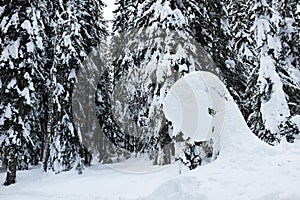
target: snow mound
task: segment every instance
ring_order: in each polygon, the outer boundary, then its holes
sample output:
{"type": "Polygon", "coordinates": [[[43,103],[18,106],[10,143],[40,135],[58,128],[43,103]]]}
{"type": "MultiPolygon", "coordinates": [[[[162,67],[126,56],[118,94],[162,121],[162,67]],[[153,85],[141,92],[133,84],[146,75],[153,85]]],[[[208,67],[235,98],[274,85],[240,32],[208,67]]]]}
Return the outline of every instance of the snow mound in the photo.
{"type": "Polygon", "coordinates": [[[166,118],[173,122],[174,128],[174,133],[182,132],[185,138],[189,137],[197,141],[206,141],[212,138],[216,141],[219,137],[220,131],[221,133],[224,117],[224,113],[225,105],[223,100],[225,95],[225,88],[215,75],[207,72],[193,72],[178,80],[172,87],[171,87],[163,103],[164,112],[166,116],[166,118]]]}
{"type": "Polygon", "coordinates": [[[248,128],[236,104],[226,90],[226,95],[223,95],[223,101],[225,104],[225,114],[219,141],[219,147],[220,153],[216,161],[212,163],[198,168],[182,176],[166,182],[156,189],[152,194],[147,197],[142,198],[142,200],[153,200],[170,199],[174,200],[191,199],[207,199],[212,200],[216,199],[229,200],[251,199],[256,200],[295,200],[300,199],[300,192],[298,187],[300,184],[300,141],[296,140],[294,144],[283,142],[279,145],[275,147],[269,146],[258,139],[248,128]]]}
{"type": "Polygon", "coordinates": [[[202,194],[201,195],[201,191],[197,191],[198,187],[198,181],[191,177],[184,177],[181,181],[173,180],[171,180],[161,186],[152,194],[148,197],[148,199],[155,200],[198,200],[207,200],[206,196],[202,194]],[[195,191],[192,193],[188,193],[185,191],[192,191],[190,190],[195,191]]]}

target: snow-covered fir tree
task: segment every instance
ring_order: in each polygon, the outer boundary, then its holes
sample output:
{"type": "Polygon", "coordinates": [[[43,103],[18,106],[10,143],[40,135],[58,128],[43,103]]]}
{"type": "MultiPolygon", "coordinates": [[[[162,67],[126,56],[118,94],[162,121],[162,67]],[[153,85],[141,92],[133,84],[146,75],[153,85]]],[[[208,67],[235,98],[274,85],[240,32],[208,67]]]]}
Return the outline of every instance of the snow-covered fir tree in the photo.
{"type": "Polygon", "coordinates": [[[37,104],[42,101],[39,89],[44,79],[43,72],[43,64],[42,60],[45,52],[43,43],[44,35],[41,26],[42,22],[36,8],[38,4],[25,1],[15,1],[11,2],[1,2],[1,15],[0,19],[1,23],[1,45],[0,50],[1,54],[0,61],[1,96],[0,117],[0,137],[1,157],[7,167],[7,176],[5,184],[7,185],[15,183],[16,169],[28,169],[29,163],[37,164],[40,154],[38,144],[40,140],[41,122],[38,109],[37,104]]]}
{"type": "Polygon", "coordinates": [[[233,49],[234,39],[229,22],[229,16],[228,9],[229,3],[226,1],[215,1],[211,0],[205,1],[202,0],[198,1],[191,1],[194,6],[188,8],[193,11],[194,16],[190,19],[190,23],[192,28],[192,33],[196,41],[200,43],[206,51],[212,58],[216,65],[218,77],[222,80],[227,87],[231,94],[234,98],[236,102],[240,102],[242,94],[241,91],[245,90],[245,82],[243,78],[240,74],[243,73],[242,69],[238,66],[238,62],[236,62],[235,55],[233,49]]]}
{"type": "Polygon", "coordinates": [[[280,66],[277,70],[283,84],[283,89],[285,93],[288,104],[290,111],[290,116],[287,117],[279,127],[281,136],[285,136],[288,142],[293,142],[295,136],[300,135],[300,127],[297,127],[292,119],[300,115],[300,47],[299,43],[300,35],[299,37],[300,27],[300,9],[300,3],[297,1],[284,1],[282,2],[278,2],[278,8],[281,18],[280,27],[280,31],[279,35],[282,45],[280,54],[279,59],[279,64],[280,66]]]}
{"type": "MultiPolygon", "coordinates": [[[[189,23],[195,15],[190,8],[196,10],[195,5],[192,1],[177,1],[149,0],[144,2],[137,1],[126,4],[118,2],[119,6],[116,13],[112,43],[112,66],[114,71],[113,78],[113,85],[114,87],[112,92],[98,90],[98,95],[99,103],[98,112],[101,117],[100,122],[107,135],[116,145],[124,148],[130,151],[149,153],[154,164],[166,164],[171,162],[171,139],[169,135],[172,131],[172,124],[168,122],[164,116],[162,108],[162,102],[169,89],[178,79],[186,74],[196,70],[214,70],[213,63],[210,58],[206,55],[204,49],[194,40],[191,27],[189,23]],[[137,13],[134,18],[131,17],[125,18],[123,23],[119,22],[120,17],[128,13],[137,13]],[[124,28],[122,24],[129,24],[124,28]],[[110,114],[105,117],[106,112],[110,114]]],[[[106,87],[100,84],[99,88],[106,87]]]]}
{"type": "Polygon", "coordinates": [[[106,26],[102,17],[103,2],[95,0],[77,1],[50,1],[46,0],[36,2],[20,1],[8,2],[10,1],[0,2],[0,16],[1,26],[0,39],[1,43],[0,72],[0,144],[1,150],[0,157],[2,162],[8,169],[6,185],[14,183],[17,169],[27,169],[29,164],[36,164],[43,160],[45,171],[49,167],[57,173],[76,167],[81,170],[81,159],[79,154],[83,149],[80,136],[75,129],[72,112],[72,105],[73,89],[77,73],[83,66],[83,62],[91,51],[98,46],[106,37],[106,26]]]}
{"type": "Polygon", "coordinates": [[[57,173],[77,167],[81,171],[82,165],[80,156],[80,152],[82,148],[82,143],[80,135],[77,131],[73,120],[72,109],[72,105],[73,91],[77,73],[83,65],[83,61],[87,58],[88,54],[102,41],[106,34],[106,27],[101,17],[102,13],[103,2],[95,0],[78,1],[73,0],[71,1],[51,1],[53,12],[51,25],[54,31],[52,36],[53,62],[49,72],[51,84],[50,89],[49,103],[48,107],[50,108],[48,115],[53,118],[48,128],[48,138],[49,144],[45,154],[44,169],[47,170],[47,163],[50,163],[49,167],[57,173]]]}
{"type": "Polygon", "coordinates": [[[91,154],[98,156],[99,161],[103,161],[105,156],[104,156],[107,146],[104,145],[108,143],[107,139],[99,125],[99,123],[95,113],[95,95],[98,82],[103,71],[103,67],[107,64],[106,55],[106,50],[104,38],[103,37],[103,42],[98,45],[90,54],[86,60],[83,64],[84,67],[80,69],[77,75],[76,80],[77,80],[74,88],[73,109],[73,113],[74,121],[76,128],[79,132],[82,137],[82,142],[84,147],[81,153],[84,157],[85,164],[89,164],[90,160],[91,154]]]}
{"type": "MultiPolygon", "coordinates": [[[[252,4],[250,16],[254,15],[251,31],[252,38],[255,42],[255,47],[257,50],[257,60],[254,64],[249,78],[248,87],[246,93],[246,105],[250,111],[247,120],[248,125],[259,138],[271,144],[278,143],[282,136],[287,136],[287,139],[292,141],[292,136],[285,131],[284,135],[282,131],[278,130],[291,122],[285,122],[291,118],[291,111],[289,107],[289,101],[294,99],[289,90],[299,91],[299,82],[297,76],[299,72],[296,67],[288,63],[295,58],[290,57],[287,51],[294,51],[290,48],[285,49],[288,44],[284,41],[286,36],[281,32],[286,32],[281,28],[281,24],[286,24],[285,20],[280,13],[279,10],[283,2],[274,0],[272,1],[263,1],[257,0],[252,4]]],[[[292,101],[290,107],[293,107],[292,101]]],[[[289,34],[294,32],[292,30],[289,34]]]]}
{"type": "Polygon", "coordinates": [[[244,102],[245,91],[247,86],[247,81],[251,72],[251,71],[257,62],[257,55],[255,46],[255,42],[251,36],[251,32],[249,27],[251,27],[255,15],[249,15],[249,9],[251,5],[252,1],[250,0],[245,1],[233,0],[227,4],[228,10],[228,16],[230,28],[232,45],[232,51],[233,55],[232,58],[235,62],[234,73],[233,77],[237,80],[236,84],[238,88],[236,92],[239,94],[239,101],[235,99],[240,109],[244,116],[248,116],[248,109],[244,102]]]}
{"type": "Polygon", "coordinates": [[[119,31],[123,32],[130,29],[133,25],[134,19],[137,13],[136,4],[137,6],[138,1],[136,0],[117,0],[115,4],[117,5],[117,9],[113,11],[115,18],[113,25],[113,33],[117,31],[119,31]]]}
{"type": "Polygon", "coordinates": [[[281,68],[277,69],[283,83],[283,88],[287,96],[287,99],[290,110],[292,116],[299,115],[300,113],[300,93],[299,89],[300,81],[300,46],[299,42],[300,36],[299,37],[300,25],[300,9],[300,3],[297,1],[282,1],[284,2],[278,3],[280,16],[281,16],[280,29],[279,37],[281,38],[282,47],[279,58],[279,63],[281,68]]]}

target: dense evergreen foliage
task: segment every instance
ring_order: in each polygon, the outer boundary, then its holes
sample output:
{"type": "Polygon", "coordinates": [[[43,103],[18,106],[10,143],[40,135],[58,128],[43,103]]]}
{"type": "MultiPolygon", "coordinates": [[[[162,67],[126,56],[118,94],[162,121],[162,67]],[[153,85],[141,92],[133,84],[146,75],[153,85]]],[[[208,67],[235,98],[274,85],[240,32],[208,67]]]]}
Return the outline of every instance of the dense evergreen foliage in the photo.
{"type": "Polygon", "coordinates": [[[45,171],[51,170],[57,173],[75,168],[81,173],[84,163],[90,164],[92,154],[97,156],[98,162],[111,163],[115,157],[123,159],[130,157],[131,153],[148,155],[154,164],[169,164],[174,159],[176,142],[183,144],[181,160],[191,169],[215,159],[212,154],[215,141],[192,141],[192,137],[183,139],[179,133],[174,133],[172,123],[165,118],[163,111],[163,101],[172,85],[180,78],[193,71],[204,70],[216,74],[224,83],[238,105],[250,129],[262,140],[272,145],[278,144],[284,137],[290,143],[300,136],[296,121],[300,115],[300,60],[299,55],[300,3],[295,0],[229,0],[225,1],[201,0],[117,0],[110,41],[106,43],[108,33],[106,23],[102,16],[103,2],[99,0],[69,0],[13,1],[5,0],[0,2],[0,159],[3,166],[7,168],[7,178],[5,184],[9,185],[15,182],[16,170],[25,170],[31,165],[37,165],[41,162],[45,171]]]}
{"type": "Polygon", "coordinates": [[[0,6],[1,36],[1,57],[0,61],[1,91],[0,121],[1,127],[0,142],[2,163],[7,167],[8,171],[6,183],[8,185],[15,182],[16,169],[28,169],[29,164],[37,165],[39,161],[43,161],[45,170],[51,169],[57,173],[76,167],[82,168],[79,152],[82,148],[81,140],[74,126],[72,111],[73,88],[77,72],[83,66],[83,62],[91,50],[104,40],[106,33],[104,22],[101,18],[103,2],[91,0],[81,1],[44,1],[36,2],[24,1],[2,1],[0,6]]]}
{"type": "MultiPolygon", "coordinates": [[[[271,144],[278,143],[283,136],[287,137],[289,142],[293,140],[291,135],[288,130],[285,134],[280,130],[286,123],[293,124],[290,119],[294,116],[299,115],[299,111],[296,111],[299,104],[299,61],[299,51],[296,46],[297,42],[293,42],[300,28],[296,24],[296,12],[287,7],[296,7],[296,3],[289,1],[257,1],[254,2],[250,1],[243,6],[237,3],[232,3],[233,10],[237,13],[249,13],[248,16],[244,16],[239,18],[232,17],[234,35],[239,36],[234,40],[238,56],[237,60],[243,65],[245,65],[243,78],[247,81],[247,87],[243,96],[243,103],[239,105],[250,128],[261,139],[271,144]],[[242,10],[248,10],[248,12],[239,12],[240,8],[242,10]],[[244,28],[239,28],[242,24],[244,28]]],[[[295,128],[293,132],[299,132],[295,128]]]]}
{"type": "MultiPolygon", "coordinates": [[[[189,24],[197,13],[193,13],[196,9],[196,5],[188,1],[145,1],[141,3],[137,1],[119,1],[119,6],[116,12],[111,48],[112,57],[113,85],[114,89],[108,94],[101,90],[106,88],[102,85],[99,86],[98,100],[100,98],[98,113],[102,127],[107,131],[107,135],[116,145],[124,148],[131,152],[149,153],[150,158],[154,164],[166,164],[171,162],[173,143],[169,135],[172,134],[172,124],[166,120],[162,107],[162,101],[170,88],[178,79],[186,74],[196,70],[214,70],[213,63],[202,48],[193,37],[192,30],[189,24]],[[107,97],[111,97],[110,102],[104,102],[107,97]],[[123,18],[123,24],[118,20],[123,18]],[[116,117],[122,120],[117,121],[116,117]],[[113,105],[105,105],[109,103],[113,105]],[[128,16],[124,18],[121,16],[128,16]]],[[[107,85],[107,80],[102,82],[107,85]]]]}

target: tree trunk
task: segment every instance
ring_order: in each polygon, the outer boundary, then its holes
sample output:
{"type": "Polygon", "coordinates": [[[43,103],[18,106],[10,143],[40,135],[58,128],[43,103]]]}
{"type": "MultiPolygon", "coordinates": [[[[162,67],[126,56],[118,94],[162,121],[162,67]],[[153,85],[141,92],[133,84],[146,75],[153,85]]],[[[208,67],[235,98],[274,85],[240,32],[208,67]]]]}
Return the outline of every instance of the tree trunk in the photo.
{"type": "Polygon", "coordinates": [[[44,159],[45,143],[45,139],[47,136],[47,120],[43,118],[41,122],[42,137],[41,138],[41,145],[40,156],[40,160],[38,160],[42,162],[44,159]]]}
{"type": "Polygon", "coordinates": [[[44,139],[43,160],[43,168],[46,173],[48,169],[48,163],[50,155],[50,142],[53,130],[52,131],[54,112],[53,113],[54,101],[54,92],[56,85],[56,78],[54,74],[52,76],[52,82],[50,90],[49,98],[48,103],[48,118],[46,130],[46,134],[44,139]]]}
{"type": "Polygon", "coordinates": [[[59,25],[55,31],[55,39],[53,44],[54,56],[54,60],[52,64],[52,66],[50,70],[51,83],[48,100],[48,110],[47,112],[48,116],[46,130],[46,135],[44,139],[44,149],[43,158],[44,156],[43,164],[43,168],[46,173],[48,169],[48,163],[50,156],[50,151],[51,139],[54,135],[53,131],[53,123],[55,123],[56,122],[54,118],[55,113],[54,112],[54,106],[55,90],[57,86],[56,74],[57,72],[56,64],[58,59],[56,49],[58,44],[57,42],[58,38],[62,37],[62,31],[64,28],[63,26],[59,25]]]}
{"type": "Polygon", "coordinates": [[[6,181],[5,181],[4,185],[7,186],[8,186],[15,183],[16,181],[16,171],[17,161],[15,157],[11,157],[8,162],[7,171],[6,181]]]}
{"type": "Polygon", "coordinates": [[[163,149],[163,153],[164,153],[163,157],[163,161],[162,165],[172,164],[171,163],[171,144],[166,144],[163,149]]]}

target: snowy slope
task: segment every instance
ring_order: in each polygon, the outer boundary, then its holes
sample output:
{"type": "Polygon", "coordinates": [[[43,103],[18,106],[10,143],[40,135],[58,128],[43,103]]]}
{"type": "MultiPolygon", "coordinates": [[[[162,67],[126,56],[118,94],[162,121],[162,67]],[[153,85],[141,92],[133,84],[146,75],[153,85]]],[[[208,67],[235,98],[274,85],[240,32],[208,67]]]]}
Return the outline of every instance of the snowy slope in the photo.
{"type": "Polygon", "coordinates": [[[226,109],[223,131],[220,137],[220,154],[218,158],[215,162],[199,168],[178,178],[168,181],[159,187],[148,197],[141,199],[146,200],[191,200],[208,199],[249,200],[277,200],[281,199],[290,200],[295,200],[300,199],[300,192],[299,188],[300,182],[300,142],[298,139],[295,144],[291,144],[284,142],[278,146],[272,147],[262,142],[254,136],[248,128],[237,106],[231,97],[227,102],[225,99],[226,109]]]}
{"type": "Polygon", "coordinates": [[[284,143],[274,148],[265,145],[255,138],[251,137],[251,133],[241,121],[242,117],[237,114],[237,107],[231,102],[232,105],[228,105],[226,114],[227,120],[224,129],[226,130],[222,136],[222,146],[220,155],[216,161],[208,165],[199,168],[179,178],[168,181],[157,189],[149,196],[142,200],[180,200],[187,199],[191,200],[206,199],[212,200],[216,199],[229,200],[255,200],[295,200],[300,199],[300,193],[299,189],[300,181],[300,142],[298,141],[294,144],[284,143]]]}
{"type": "MultiPolygon", "coordinates": [[[[206,200],[280,200],[300,200],[300,141],[296,140],[295,144],[283,143],[275,147],[269,146],[259,140],[249,130],[238,108],[232,99],[227,93],[227,100],[223,99],[225,103],[225,113],[222,131],[220,135],[220,155],[213,163],[200,167],[193,171],[184,170],[182,175],[178,175],[178,163],[163,167],[159,166],[151,166],[150,162],[146,161],[141,157],[131,159],[120,164],[104,165],[96,164],[85,171],[82,176],[73,171],[56,175],[49,173],[43,173],[40,168],[27,171],[18,172],[16,184],[9,187],[0,186],[0,200],[7,200],[106,200],[206,200]],[[135,171],[144,173],[131,173],[135,171]]],[[[0,171],[0,181],[4,182],[5,174],[0,171]]]]}

